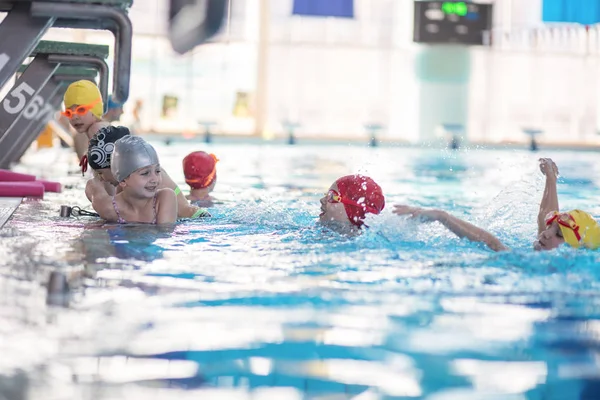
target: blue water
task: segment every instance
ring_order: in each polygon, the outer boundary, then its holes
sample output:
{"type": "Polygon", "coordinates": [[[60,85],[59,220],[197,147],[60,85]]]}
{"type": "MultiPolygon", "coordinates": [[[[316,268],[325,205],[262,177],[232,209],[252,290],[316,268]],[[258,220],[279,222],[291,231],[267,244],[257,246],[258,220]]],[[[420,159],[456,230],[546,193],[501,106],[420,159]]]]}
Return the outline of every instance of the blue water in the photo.
{"type": "Polygon", "coordinates": [[[0,397],[32,399],[210,398],[243,399],[390,399],[394,398],[457,399],[600,399],[600,253],[563,248],[540,254],[532,250],[543,180],[536,161],[539,156],[552,156],[560,168],[559,193],[561,208],[582,208],[600,218],[599,162],[596,153],[463,150],[456,152],[389,147],[374,149],[348,146],[210,145],[178,142],[170,146],[155,143],[166,171],[185,187],[180,165],[182,157],[193,149],[209,150],[219,157],[216,197],[224,203],[212,208],[213,219],[181,222],[173,229],[138,226],[105,225],[91,218],[59,218],[60,204],[89,206],[82,193],[85,179],[67,173],[76,165],[67,153],[43,153],[29,157],[18,169],[57,177],[71,188],[40,201],[26,201],[0,234],[0,397]],[[358,238],[346,238],[317,225],[318,199],[338,176],[357,172],[369,174],[383,187],[387,204],[383,214],[369,219],[370,229],[358,238]],[[495,233],[513,250],[499,254],[453,236],[437,224],[420,225],[391,214],[393,203],[444,208],[495,233]],[[68,295],[47,294],[48,275],[64,277],[70,284],[68,295]]]}

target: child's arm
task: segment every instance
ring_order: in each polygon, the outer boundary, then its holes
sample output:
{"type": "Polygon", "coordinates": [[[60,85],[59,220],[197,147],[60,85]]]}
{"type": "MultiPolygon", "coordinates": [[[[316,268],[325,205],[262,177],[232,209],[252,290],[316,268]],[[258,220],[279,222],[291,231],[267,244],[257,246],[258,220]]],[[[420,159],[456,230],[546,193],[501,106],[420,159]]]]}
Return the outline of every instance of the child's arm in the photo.
{"type": "MultiPolygon", "coordinates": [[[[192,218],[199,208],[195,206],[190,205],[184,194],[183,194],[180,189],[177,195],[178,213],[180,217],[185,218],[192,218]]],[[[169,188],[175,190],[177,187],[176,183],[172,180],[165,170],[161,168],[162,179],[163,183],[163,187],[169,188]]]]}
{"type": "Polygon", "coordinates": [[[490,233],[470,223],[451,215],[444,211],[435,209],[424,209],[416,207],[412,207],[403,205],[395,205],[394,213],[398,215],[410,215],[414,217],[423,217],[427,220],[432,221],[437,221],[441,223],[452,232],[461,238],[465,237],[472,241],[485,243],[491,249],[495,251],[504,251],[508,249],[500,240],[490,233]]]}
{"type": "Polygon", "coordinates": [[[84,133],[77,133],[74,137],[74,148],[78,158],[80,161],[82,157],[87,154],[89,140],[86,134],[84,133]]]}
{"type": "Polygon", "coordinates": [[[117,221],[118,219],[112,203],[112,197],[106,191],[102,182],[97,177],[92,179],[88,180],[85,191],[86,195],[90,200],[95,211],[99,214],[101,218],[110,221],[117,221]]]}
{"type": "Polygon", "coordinates": [[[159,190],[157,194],[157,211],[157,224],[173,224],[177,221],[178,207],[177,197],[172,189],[168,188],[164,188],[159,190]]]}
{"type": "Polygon", "coordinates": [[[546,229],[545,218],[549,212],[559,211],[559,204],[557,192],[557,185],[558,169],[555,163],[550,158],[542,158],[539,160],[540,164],[540,170],[546,177],[545,187],[540,205],[538,216],[538,235],[546,229]]]}
{"type": "MultiPolygon", "coordinates": [[[[113,185],[108,182],[104,181],[103,182],[101,181],[104,188],[108,196],[112,196],[115,194],[119,193],[121,191],[117,191],[113,185]]],[[[86,184],[86,188],[85,192],[86,196],[91,203],[92,200],[91,195],[91,191],[88,191],[88,188],[86,184]]],[[[100,180],[97,174],[94,171],[94,179],[100,180]]]]}
{"type": "Polygon", "coordinates": [[[117,188],[120,188],[120,186],[119,186],[116,188],[109,182],[105,181],[104,180],[103,185],[106,191],[109,196],[113,196],[123,190],[117,191],[117,188]]]}

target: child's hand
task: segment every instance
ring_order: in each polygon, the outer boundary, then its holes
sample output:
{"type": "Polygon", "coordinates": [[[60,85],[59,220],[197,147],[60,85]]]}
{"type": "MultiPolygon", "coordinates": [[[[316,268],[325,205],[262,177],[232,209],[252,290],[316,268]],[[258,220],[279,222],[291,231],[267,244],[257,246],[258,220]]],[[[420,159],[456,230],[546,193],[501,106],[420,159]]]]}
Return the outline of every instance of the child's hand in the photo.
{"type": "Polygon", "coordinates": [[[393,213],[399,215],[409,215],[413,218],[419,218],[425,221],[434,221],[438,219],[439,215],[439,210],[431,209],[426,209],[404,205],[394,205],[393,213]]]}
{"type": "Polygon", "coordinates": [[[558,168],[552,159],[548,158],[540,158],[539,160],[540,166],[540,170],[546,177],[553,178],[557,178],[559,174],[558,168]]]}

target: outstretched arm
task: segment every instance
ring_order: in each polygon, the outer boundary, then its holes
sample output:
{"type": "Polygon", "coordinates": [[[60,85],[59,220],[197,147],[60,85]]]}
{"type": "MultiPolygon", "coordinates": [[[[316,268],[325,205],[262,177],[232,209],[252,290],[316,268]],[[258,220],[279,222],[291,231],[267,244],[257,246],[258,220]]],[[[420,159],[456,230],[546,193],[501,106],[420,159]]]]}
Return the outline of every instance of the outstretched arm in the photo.
{"type": "Polygon", "coordinates": [[[538,235],[546,229],[545,219],[549,212],[559,211],[559,205],[557,191],[557,185],[558,169],[555,163],[549,158],[542,158],[539,160],[540,164],[540,169],[546,178],[545,186],[538,214],[538,235]]]}
{"type": "MultiPolygon", "coordinates": [[[[182,194],[181,189],[177,195],[178,215],[183,218],[191,218],[199,209],[199,208],[190,204],[183,193],[182,194]]],[[[162,177],[163,183],[162,187],[171,188],[169,189],[175,190],[177,187],[176,183],[174,182],[164,169],[161,168],[162,177]]]]}
{"type": "Polygon", "coordinates": [[[403,205],[395,205],[394,213],[398,215],[410,215],[413,217],[422,217],[429,221],[437,221],[441,223],[452,232],[461,238],[466,238],[475,242],[481,242],[485,244],[491,249],[495,251],[504,251],[508,249],[500,240],[490,233],[472,224],[454,216],[442,210],[432,209],[425,209],[403,205]]]}

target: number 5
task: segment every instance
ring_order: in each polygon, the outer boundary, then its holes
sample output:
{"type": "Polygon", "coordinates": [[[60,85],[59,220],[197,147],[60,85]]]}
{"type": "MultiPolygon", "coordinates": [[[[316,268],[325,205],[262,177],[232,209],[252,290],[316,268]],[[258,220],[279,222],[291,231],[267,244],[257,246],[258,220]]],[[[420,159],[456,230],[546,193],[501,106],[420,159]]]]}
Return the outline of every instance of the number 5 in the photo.
{"type": "Polygon", "coordinates": [[[10,114],[15,114],[21,111],[25,106],[27,102],[27,98],[25,96],[26,93],[30,96],[35,93],[34,89],[25,82],[21,82],[15,89],[10,92],[9,96],[12,96],[18,100],[17,104],[15,106],[11,106],[9,98],[6,98],[3,102],[3,106],[5,111],[10,114]]]}

